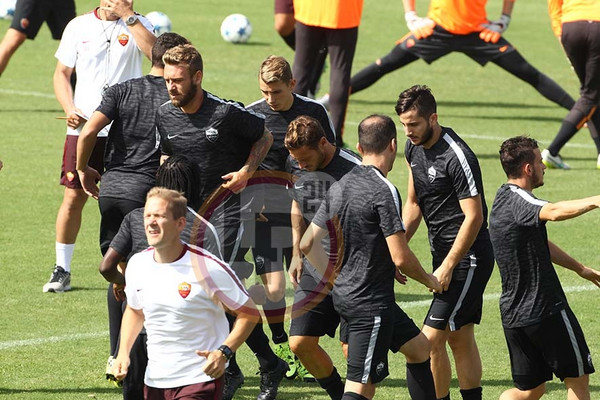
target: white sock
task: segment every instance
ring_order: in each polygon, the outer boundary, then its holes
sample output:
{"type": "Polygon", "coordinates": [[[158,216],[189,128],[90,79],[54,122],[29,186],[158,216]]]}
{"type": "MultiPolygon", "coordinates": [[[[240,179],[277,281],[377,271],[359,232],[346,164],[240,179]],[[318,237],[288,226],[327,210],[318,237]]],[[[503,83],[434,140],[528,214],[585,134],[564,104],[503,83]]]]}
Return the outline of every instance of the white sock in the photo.
{"type": "Polygon", "coordinates": [[[71,263],[73,255],[75,244],[65,244],[56,242],[56,265],[62,267],[65,271],[70,272],[71,267],[71,263]]]}

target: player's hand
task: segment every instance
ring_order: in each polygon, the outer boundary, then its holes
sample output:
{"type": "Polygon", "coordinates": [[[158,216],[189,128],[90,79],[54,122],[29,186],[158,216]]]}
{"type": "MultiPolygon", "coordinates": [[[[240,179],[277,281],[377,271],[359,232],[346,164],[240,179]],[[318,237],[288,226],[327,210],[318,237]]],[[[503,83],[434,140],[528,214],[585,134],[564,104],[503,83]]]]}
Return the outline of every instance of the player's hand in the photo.
{"type": "Polygon", "coordinates": [[[128,17],[134,13],[133,8],[133,0],[104,0],[105,6],[99,9],[106,11],[119,18],[128,17]]]}
{"type": "Polygon", "coordinates": [[[440,285],[438,293],[447,291],[451,281],[452,277],[452,268],[447,267],[443,262],[434,272],[433,274],[438,281],[440,285]]]}
{"type": "Polygon", "coordinates": [[[220,177],[226,181],[222,186],[236,194],[237,194],[244,190],[247,184],[248,180],[252,175],[246,171],[244,167],[238,171],[229,173],[220,177]]]}
{"type": "Polygon", "coordinates": [[[600,288],[600,272],[590,268],[584,266],[583,270],[578,273],[581,277],[590,281],[600,288]]]}
{"type": "Polygon", "coordinates": [[[210,351],[206,350],[196,350],[196,355],[207,358],[207,362],[203,366],[203,371],[209,376],[214,379],[218,379],[224,374],[225,370],[226,362],[225,357],[223,357],[223,353],[219,350],[210,351]]]}
{"type": "Polygon", "coordinates": [[[300,278],[302,274],[303,268],[303,256],[293,256],[290,262],[290,265],[288,269],[288,273],[291,282],[294,288],[296,288],[300,281],[300,278]]]}
{"type": "Polygon", "coordinates": [[[503,13],[498,21],[488,21],[488,23],[480,25],[483,29],[480,33],[479,37],[486,42],[497,43],[501,37],[503,32],[507,29],[511,19],[511,17],[503,13]]]}
{"type": "Polygon", "coordinates": [[[396,268],[395,269],[395,280],[399,283],[405,286],[408,280],[407,276],[403,274],[396,268]]]}
{"type": "Polygon", "coordinates": [[[66,122],[68,127],[72,129],[77,129],[80,125],[85,123],[86,121],[85,119],[80,116],[83,115],[83,112],[77,108],[74,108],[67,113],[67,118],[66,122]]]}
{"type": "Polygon", "coordinates": [[[101,176],[98,171],[88,166],[87,166],[85,170],[79,170],[77,171],[83,189],[88,196],[92,197],[97,200],[99,195],[99,189],[96,183],[101,180],[101,176]]]}
{"type": "Polygon", "coordinates": [[[405,14],[405,19],[408,27],[412,34],[418,39],[426,38],[432,34],[435,26],[435,22],[429,18],[425,17],[426,18],[419,17],[415,11],[410,11],[405,14]]]}
{"type": "Polygon", "coordinates": [[[442,287],[437,277],[433,274],[428,274],[431,281],[429,285],[426,286],[428,287],[430,292],[437,293],[441,293],[442,291],[442,287]]]}
{"type": "Polygon", "coordinates": [[[120,354],[116,359],[113,365],[112,369],[112,373],[118,381],[119,381],[123,380],[126,376],[128,372],[128,368],[130,364],[130,360],[129,357],[120,357],[120,354]]]}
{"type": "Polygon", "coordinates": [[[113,294],[116,300],[119,301],[124,301],[126,300],[126,296],[124,291],[125,285],[117,284],[118,283],[113,283],[113,294]]]}

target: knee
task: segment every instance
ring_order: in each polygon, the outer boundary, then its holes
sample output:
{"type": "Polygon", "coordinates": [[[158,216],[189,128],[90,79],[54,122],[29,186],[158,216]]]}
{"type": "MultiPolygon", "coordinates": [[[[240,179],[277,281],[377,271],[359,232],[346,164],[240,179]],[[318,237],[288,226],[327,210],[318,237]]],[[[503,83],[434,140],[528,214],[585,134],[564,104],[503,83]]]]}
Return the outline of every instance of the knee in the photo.
{"type": "Polygon", "coordinates": [[[422,333],[417,336],[405,344],[399,350],[405,355],[407,363],[421,363],[426,361],[429,359],[431,350],[431,345],[428,339],[422,333]]]}
{"type": "Polygon", "coordinates": [[[499,400],[512,400],[516,398],[524,400],[535,400],[539,399],[544,395],[545,391],[545,384],[543,383],[535,388],[528,390],[521,390],[517,388],[514,388],[504,391],[499,398],[499,400]]]}
{"type": "Polygon", "coordinates": [[[281,301],[284,298],[285,294],[285,287],[280,287],[279,285],[275,286],[271,285],[268,285],[266,294],[269,300],[274,303],[281,301]]]}
{"type": "Polygon", "coordinates": [[[79,209],[83,208],[88,197],[83,190],[79,189],[74,189],[66,188],[63,199],[63,206],[67,207],[70,209],[79,209]]]}
{"type": "Polygon", "coordinates": [[[301,336],[290,336],[288,340],[289,340],[289,344],[290,348],[294,354],[301,358],[302,358],[302,355],[311,353],[315,348],[315,343],[305,337],[301,336]]]}

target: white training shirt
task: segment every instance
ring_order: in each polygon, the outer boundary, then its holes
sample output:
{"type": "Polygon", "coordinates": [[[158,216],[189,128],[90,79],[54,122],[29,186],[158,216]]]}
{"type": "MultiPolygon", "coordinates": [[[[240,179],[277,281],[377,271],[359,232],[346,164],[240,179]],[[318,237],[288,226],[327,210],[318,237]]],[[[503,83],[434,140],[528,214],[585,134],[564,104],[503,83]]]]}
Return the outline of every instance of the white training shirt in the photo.
{"type": "Polygon", "coordinates": [[[126,292],[128,305],[134,309],[140,309],[144,312],[149,359],[144,380],[146,385],[158,388],[172,388],[213,380],[201,370],[207,359],[196,355],[195,350],[216,350],[223,342],[229,334],[229,326],[220,302],[226,304],[232,311],[238,309],[248,301],[249,297],[243,286],[229,267],[210,253],[198,247],[184,244],[184,252],[179,259],[171,263],[161,264],[154,261],[154,249],[150,248],[133,256],[130,260],[126,272],[126,292]]]}
{"type": "MultiPolygon", "coordinates": [[[[121,19],[114,21],[104,21],[99,18],[96,10],[75,18],[69,22],[63,33],[62,38],[55,56],[61,63],[68,67],[75,68],[77,79],[74,96],[74,103],[87,117],[91,116],[100,103],[103,89],[106,85],[110,86],[142,75],[142,59],[143,55],[127,26],[121,19]]],[[[149,31],[153,33],[153,25],[144,17],[138,14],[138,19],[149,31]]],[[[77,130],[67,128],[67,135],[79,135],[83,124],[77,130]]],[[[108,135],[110,124],[98,133],[99,137],[108,135]]]]}

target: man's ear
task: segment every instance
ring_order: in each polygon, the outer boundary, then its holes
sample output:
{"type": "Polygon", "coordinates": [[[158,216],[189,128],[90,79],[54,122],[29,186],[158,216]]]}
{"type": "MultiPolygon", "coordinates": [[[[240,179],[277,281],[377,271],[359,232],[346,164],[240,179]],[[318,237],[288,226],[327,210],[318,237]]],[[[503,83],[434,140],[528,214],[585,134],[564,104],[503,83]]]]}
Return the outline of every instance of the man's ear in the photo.
{"type": "Polygon", "coordinates": [[[533,165],[530,163],[527,162],[523,164],[522,169],[522,173],[527,176],[532,176],[533,172],[533,165]]]}
{"type": "Polygon", "coordinates": [[[438,122],[438,114],[436,113],[432,113],[429,118],[429,124],[432,125],[437,124],[438,122]]]}
{"type": "Polygon", "coordinates": [[[359,142],[358,144],[357,142],[356,148],[359,154],[362,156],[364,155],[362,147],[359,142]]]}
{"type": "Polygon", "coordinates": [[[194,82],[196,85],[201,84],[203,77],[203,71],[197,70],[193,77],[194,82]]]}

